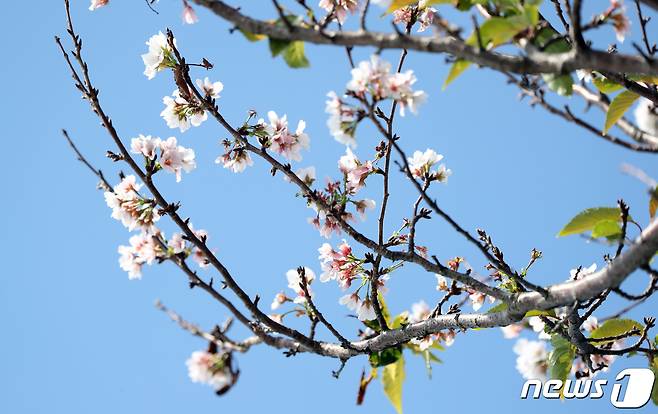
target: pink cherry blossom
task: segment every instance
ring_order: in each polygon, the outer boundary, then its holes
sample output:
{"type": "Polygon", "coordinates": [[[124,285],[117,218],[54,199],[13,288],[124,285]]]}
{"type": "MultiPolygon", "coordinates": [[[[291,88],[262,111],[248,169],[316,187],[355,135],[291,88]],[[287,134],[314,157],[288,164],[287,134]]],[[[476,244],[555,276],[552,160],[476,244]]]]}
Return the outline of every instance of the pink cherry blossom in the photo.
{"type": "Polygon", "coordinates": [[[106,6],[109,2],[109,0],[91,0],[91,4],[89,8],[90,11],[93,11],[101,7],[106,6]]]}
{"type": "Polygon", "coordinates": [[[172,92],[172,96],[166,96],[162,99],[165,106],[160,115],[165,121],[168,127],[173,129],[178,127],[181,132],[185,132],[192,126],[199,127],[208,117],[206,111],[202,108],[200,103],[190,97],[190,101],[180,96],[180,91],[177,89],[172,92]]]}
{"type": "Polygon", "coordinates": [[[358,8],[358,0],[320,0],[318,5],[329,13],[333,11],[339,23],[344,23],[348,13],[355,13],[358,8]]]}
{"type": "Polygon", "coordinates": [[[163,169],[175,173],[177,182],[181,182],[181,175],[182,171],[189,172],[195,168],[196,168],[195,155],[194,150],[177,145],[177,141],[175,137],[171,137],[161,143],[162,155],[161,153],[160,163],[163,169]]]}
{"type": "Polygon", "coordinates": [[[264,120],[260,119],[259,124],[263,125],[270,139],[270,147],[273,151],[282,155],[286,158],[295,161],[302,161],[301,150],[310,148],[310,140],[308,136],[304,131],[306,124],[302,119],[299,122],[296,130],[293,134],[288,128],[287,116],[280,117],[273,111],[269,111],[268,116],[269,124],[265,124],[264,120]]]}
{"type": "Polygon", "coordinates": [[[128,273],[130,279],[141,279],[141,271],[144,264],[152,264],[155,259],[163,255],[162,249],[153,239],[153,235],[144,232],[134,235],[129,240],[130,246],[119,246],[118,251],[120,255],[119,262],[121,268],[128,273]]]}
{"type": "Polygon", "coordinates": [[[206,351],[195,351],[186,362],[190,379],[196,383],[201,383],[209,385],[218,390],[230,385],[232,376],[230,368],[223,359],[221,354],[212,354],[206,351]]]}
{"type": "Polygon", "coordinates": [[[200,90],[205,95],[210,97],[214,99],[218,99],[220,97],[219,93],[223,90],[224,86],[222,82],[216,81],[218,82],[211,82],[209,78],[205,77],[203,80],[199,79],[196,80],[196,83],[200,90]]]}
{"type": "Polygon", "coordinates": [[[189,4],[186,0],[183,0],[183,4],[182,19],[185,24],[193,24],[199,21],[195,11],[194,10],[189,4]]]}
{"type": "Polygon", "coordinates": [[[355,148],[357,144],[354,134],[360,117],[358,110],[347,104],[337,96],[335,92],[331,91],[327,95],[329,99],[326,102],[325,112],[330,115],[327,124],[331,134],[337,141],[350,147],[355,148]]]}
{"type": "Polygon", "coordinates": [[[140,228],[147,232],[152,232],[154,228],[154,223],[158,221],[160,216],[155,205],[154,201],[145,199],[140,196],[139,191],[142,185],[137,183],[134,175],[128,175],[123,178],[121,182],[114,187],[113,191],[106,191],[104,195],[106,203],[112,210],[111,217],[122,222],[123,225],[131,231],[136,228],[140,228]]]}

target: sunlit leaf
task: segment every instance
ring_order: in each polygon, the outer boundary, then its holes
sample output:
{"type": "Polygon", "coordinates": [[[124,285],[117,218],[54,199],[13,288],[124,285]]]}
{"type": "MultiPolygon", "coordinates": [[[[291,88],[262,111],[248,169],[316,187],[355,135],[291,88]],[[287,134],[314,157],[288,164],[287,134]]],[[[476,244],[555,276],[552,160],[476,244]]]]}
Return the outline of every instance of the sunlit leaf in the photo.
{"type": "Polygon", "coordinates": [[[621,233],[621,226],[618,220],[604,220],[597,223],[592,230],[591,236],[592,238],[609,237],[617,235],[621,233]]]}
{"type": "Polygon", "coordinates": [[[605,133],[617,122],[639,97],[639,95],[631,91],[625,90],[615,97],[610,104],[606,116],[605,125],[603,131],[605,133]]]}
{"type": "MultiPolygon", "coordinates": [[[[550,353],[548,363],[550,370],[551,378],[560,380],[564,383],[570,373],[576,352],[575,348],[568,340],[557,334],[551,335],[551,344],[553,345],[553,349],[550,353]]],[[[560,395],[562,396],[564,389],[563,385],[560,390],[560,395]]]]}
{"type": "Polygon", "coordinates": [[[388,365],[383,368],[382,381],[384,392],[397,412],[398,414],[402,414],[402,389],[405,376],[405,369],[404,358],[400,358],[393,364],[388,365]]]}
{"type": "Polygon", "coordinates": [[[599,207],[587,209],[577,215],[558,233],[558,237],[581,233],[592,230],[599,222],[609,220],[621,220],[620,209],[616,207],[599,207]]]}
{"type": "Polygon", "coordinates": [[[304,42],[300,41],[293,41],[285,50],[283,56],[285,60],[289,67],[294,68],[300,68],[309,67],[310,64],[304,53],[304,42]]]}
{"type": "Polygon", "coordinates": [[[658,208],[658,186],[656,186],[651,194],[649,204],[649,213],[652,220],[655,216],[658,208]]]}
{"type": "Polygon", "coordinates": [[[591,332],[591,338],[596,339],[618,336],[627,333],[633,329],[636,329],[640,331],[643,329],[643,325],[640,323],[631,319],[611,319],[606,321],[596,329],[591,332]]]}
{"type": "Polygon", "coordinates": [[[608,94],[614,92],[623,88],[623,86],[608,79],[602,76],[595,76],[592,81],[595,86],[600,92],[608,94]]]}
{"type": "Polygon", "coordinates": [[[240,29],[239,30],[243,35],[245,38],[251,42],[255,42],[263,40],[267,38],[267,36],[265,35],[260,34],[256,34],[240,29]]]}

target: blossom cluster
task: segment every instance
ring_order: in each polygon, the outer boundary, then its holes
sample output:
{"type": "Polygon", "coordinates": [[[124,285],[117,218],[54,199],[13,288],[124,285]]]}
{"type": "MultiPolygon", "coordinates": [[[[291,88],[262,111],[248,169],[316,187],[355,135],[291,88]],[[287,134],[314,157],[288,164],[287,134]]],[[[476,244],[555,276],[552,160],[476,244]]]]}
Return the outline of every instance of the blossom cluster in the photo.
{"type": "Polygon", "coordinates": [[[358,0],[320,0],[318,5],[329,13],[333,12],[338,22],[342,24],[346,20],[348,13],[355,13],[358,9],[358,0]]]}
{"type": "Polygon", "coordinates": [[[408,158],[409,169],[414,178],[430,181],[436,181],[446,183],[452,172],[451,170],[446,168],[445,164],[440,164],[437,169],[433,170],[431,169],[443,159],[443,155],[436,153],[433,149],[428,149],[423,152],[419,151],[415,151],[412,156],[408,158]]]}
{"type": "Polygon", "coordinates": [[[345,97],[339,98],[335,92],[332,91],[327,94],[328,99],[326,102],[325,112],[330,115],[327,124],[331,135],[339,142],[350,147],[354,148],[358,145],[355,136],[356,128],[359,122],[364,116],[364,112],[347,103],[345,97]]]}
{"type": "Polygon", "coordinates": [[[638,126],[641,130],[654,136],[658,136],[658,111],[653,103],[649,99],[641,98],[634,112],[634,115],[638,126]]]}
{"type": "Polygon", "coordinates": [[[436,11],[436,9],[427,6],[425,1],[420,1],[418,6],[406,6],[398,9],[393,12],[393,22],[397,24],[402,22],[406,25],[412,24],[417,21],[419,24],[418,32],[423,32],[432,25],[436,11]]]}
{"type": "Polygon", "coordinates": [[[359,98],[366,99],[369,94],[374,101],[389,99],[395,100],[400,108],[401,115],[405,115],[405,109],[408,108],[412,113],[416,113],[417,107],[425,101],[427,96],[425,92],[421,91],[415,91],[411,88],[417,80],[412,70],[391,73],[391,64],[383,60],[377,55],[372,55],[370,61],[363,61],[359,63],[357,67],[351,70],[352,79],[347,83],[347,90],[359,98]]]}
{"type": "MultiPolygon", "coordinates": [[[[513,349],[517,356],[516,367],[523,378],[546,380],[548,375],[548,368],[549,352],[546,344],[551,340],[551,336],[547,331],[546,325],[542,317],[532,316],[523,322],[515,323],[501,328],[505,338],[510,339],[518,337],[524,328],[528,328],[538,335],[538,340],[529,340],[525,338],[518,339],[513,349]]],[[[594,376],[597,371],[605,372],[615,359],[614,355],[593,354],[588,356],[593,367],[597,368],[596,372],[591,372],[587,363],[580,357],[572,364],[571,373],[578,377],[587,376],[594,376]]],[[[571,270],[571,279],[586,277],[596,271],[596,263],[586,268],[581,267],[571,270]]],[[[583,323],[581,328],[590,334],[600,326],[596,317],[590,315],[583,323]]],[[[609,349],[622,349],[625,339],[619,339],[604,345],[609,349]]],[[[564,309],[558,309],[555,316],[562,319],[566,316],[564,309]]]]}
{"type": "Polygon", "coordinates": [[[153,200],[146,199],[139,194],[142,184],[138,184],[134,175],[129,175],[122,178],[120,183],[115,186],[112,191],[106,191],[104,195],[106,203],[112,210],[111,217],[122,222],[123,225],[130,231],[140,228],[147,233],[153,233],[154,223],[160,219],[160,215],[153,200]]]}
{"type": "Polygon", "coordinates": [[[170,137],[165,140],[155,137],[140,135],[131,141],[131,152],[138,154],[142,154],[147,161],[147,165],[152,171],[156,171],[161,168],[176,175],[176,181],[181,182],[182,171],[189,172],[196,167],[195,154],[194,150],[178,145],[176,137],[170,137]],[[158,159],[158,150],[160,151],[158,159]]]}
{"type": "Polygon", "coordinates": [[[220,390],[228,386],[232,383],[233,374],[225,358],[225,354],[217,353],[212,353],[205,351],[195,351],[186,362],[190,379],[194,382],[210,385],[216,390],[220,390]]]}
{"type": "Polygon", "coordinates": [[[269,111],[267,115],[269,123],[266,123],[264,119],[260,119],[258,123],[267,135],[268,140],[267,145],[270,149],[288,159],[295,161],[302,161],[301,150],[310,148],[310,138],[304,131],[306,126],[305,121],[300,120],[294,133],[289,129],[288,125],[287,114],[280,117],[273,111],[269,111]]]}

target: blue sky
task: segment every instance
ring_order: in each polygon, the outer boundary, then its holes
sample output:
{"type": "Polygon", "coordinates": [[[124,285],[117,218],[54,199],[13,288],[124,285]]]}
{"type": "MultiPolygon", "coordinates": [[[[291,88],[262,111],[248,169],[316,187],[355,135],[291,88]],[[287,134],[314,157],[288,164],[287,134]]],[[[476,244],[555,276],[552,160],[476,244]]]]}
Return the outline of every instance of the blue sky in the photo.
{"type": "MultiPolygon", "coordinates": [[[[338,361],[306,355],[287,358],[279,351],[260,347],[237,359],[243,375],[235,389],[218,399],[209,388],[189,382],[184,360],[205,344],[174,325],[152,305],[157,298],[189,319],[206,327],[224,320],[228,313],[198,290],[188,290],[185,278],[170,263],[146,268],[142,281],[130,281],[117,265],[117,245],[126,244],[130,234],[111,217],[93,178],[74,158],[58,131],[66,127],[82,151],[115,182],[119,167],[102,156],[112,143],[73,86],[52,36],[65,35],[63,5],[51,0],[29,10],[20,2],[7,2],[3,27],[5,63],[0,67],[5,95],[2,105],[5,142],[10,146],[5,162],[0,241],[4,264],[0,277],[0,318],[4,331],[0,347],[0,413],[74,413],[243,411],[250,412],[393,412],[377,383],[370,386],[364,407],[354,406],[359,374],[368,363],[363,357],[349,361],[339,381],[330,376],[338,361]]],[[[286,286],[285,271],[302,264],[319,271],[317,248],[325,241],[305,222],[311,212],[279,176],[271,178],[268,166],[259,161],[243,174],[235,175],[214,164],[225,132],[211,121],[184,134],[168,129],[160,115],[162,97],[175,89],[168,75],[149,81],[142,75],[144,43],[155,32],[171,27],[189,61],[207,57],[216,67],[209,75],[226,85],[218,105],[228,120],[238,125],[250,109],[287,113],[291,122],[306,119],[312,147],[298,166],[316,165],[320,178],[337,174],[336,161],[345,149],[328,135],[323,105],[328,90],[341,90],[350,77],[344,50],[307,45],[310,69],[292,71],[279,59],[271,59],[265,43],[249,44],[239,34],[229,35],[227,24],[200,10],[200,24],[182,26],[178,1],[162,1],[157,16],[139,2],[116,2],[92,14],[86,1],[73,1],[74,17],[100,98],[124,140],[142,133],[167,137],[176,134],[181,144],[196,149],[198,168],[177,185],[169,174],[157,181],[169,199],[183,201],[182,214],[210,233],[209,243],[251,296],[260,293],[264,303],[286,286]]],[[[628,201],[634,219],[647,223],[647,197],[642,184],[618,172],[621,162],[632,163],[658,178],[655,156],[636,154],[611,145],[517,100],[518,92],[494,72],[472,68],[443,92],[440,87],[449,68],[443,56],[412,53],[408,59],[429,99],[417,117],[398,118],[398,132],[407,151],[431,147],[441,153],[454,173],[448,184],[434,190],[440,204],[469,229],[484,227],[504,250],[511,263],[523,267],[533,247],[545,252],[530,277],[539,284],[562,282],[572,267],[601,262],[605,249],[575,237],[556,240],[555,233],[577,212],[588,207],[614,205],[618,197],[628,201]]],[[[527,409],[539,413],[590,408],[606,412],[613,410],[607,399],[591,402],[520,401],[518,397],[523,381],[514,368],[513,344],[496,329],[460,334],[429,381],[421,360],[408,355],[404,400],[405,412],[471,411],[527,409]]],[[[387,300],[393,312],[399,313],[421,298],[431,304],[438,299],[433,276],[407,265],[393,275],[387,300]]],[[[419,227],[419,236],[442,260],[461,254],[484,273],[482,258],[437,218],[419,227]]],[[[387,228],[392,231],[410,211],[414,190],[405,179],[396,175],[387,228]]],[[[357,326],[336,303],[341,291],[333,284],[315,286],[319,307],[350,332],[357,326]]],[[[367,158],[378,139],[372,128],[360,128],[358,155],[367,158]]],[[[638,358],[616,363],[612,371],[646,364],[638,358]]],[[[645,281],[638,275],[628,282],[629,289],[641,289],[645,281]]],[[[372,183],[364,192],[376,199],[382,189],[372,183]]],[[[615,299],[598,314],[604,317],[622,302],[615,299]]],[[[632,315],[638,318],[649,314],[653,305],[645,305],[632,315]]],[[[356,50],[356,60],[367,59],[372,50],[356,50]]],[[[593,111],[587,117],[601,126],[604,118],[593,111]]],[[[375,234],[371,219],[360,227],[368,234],[375,234]]],[[[395,61],[399,52],[385,52],[383,57],[395,61]]],[[[603,33],[605,43],[614,41],[610,32],[603,33]]],[[[255,12],[272,16],[270,8],[255,12]]]]}

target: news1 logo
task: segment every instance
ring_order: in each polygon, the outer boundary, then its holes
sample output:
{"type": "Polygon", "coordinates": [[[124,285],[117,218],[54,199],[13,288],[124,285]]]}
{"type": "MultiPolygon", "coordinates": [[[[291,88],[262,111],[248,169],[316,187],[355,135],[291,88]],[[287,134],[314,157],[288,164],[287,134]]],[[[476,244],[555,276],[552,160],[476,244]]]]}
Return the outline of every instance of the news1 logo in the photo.
{"type": "MultiPolygon", "coordinates": [[[[538,380],[527,380],[524,384],[520,395],[521,399],[527,399],[531,388],[534,388],[530,398],[537,399],[542,397],[546,399],[559,399],[562,386],[564,386],[563,395],[565,399],[601,399],[607,393],[608,381],[604,379],[596,380],[587,379],[567,380],[552,379],[545,382],[538,380]]],[[[652,389],[654,385],[654,372],[647,368],[630,368],[622,370],[615,378],[610,395],[610,403],[617,408],[639,408],[645,405],[651,397],[652,389]],[[625,384],[621,381],[628,378],[625,384]]]]}

